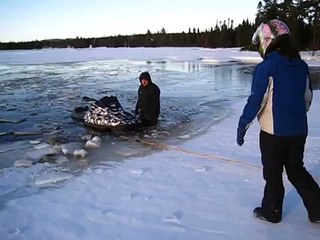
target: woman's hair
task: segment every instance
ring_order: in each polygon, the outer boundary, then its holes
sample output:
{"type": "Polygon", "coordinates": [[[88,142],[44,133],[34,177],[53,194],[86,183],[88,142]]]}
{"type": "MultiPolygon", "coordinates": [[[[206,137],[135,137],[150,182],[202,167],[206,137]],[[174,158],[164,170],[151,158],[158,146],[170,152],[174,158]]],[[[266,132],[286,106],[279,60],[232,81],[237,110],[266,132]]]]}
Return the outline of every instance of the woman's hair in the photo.
{"type": "Polygon", "coordinates": [[[282,55],[286,57],[290,60],[294,60],[292,59],[297,58],[301,59],[301,57],[297,48],[293,40],[289,34],[284,34],[277,37],[277,38],[273,40],[271,44],[267,47],[265,55],[272,52],[277,51],[282,55]]]}

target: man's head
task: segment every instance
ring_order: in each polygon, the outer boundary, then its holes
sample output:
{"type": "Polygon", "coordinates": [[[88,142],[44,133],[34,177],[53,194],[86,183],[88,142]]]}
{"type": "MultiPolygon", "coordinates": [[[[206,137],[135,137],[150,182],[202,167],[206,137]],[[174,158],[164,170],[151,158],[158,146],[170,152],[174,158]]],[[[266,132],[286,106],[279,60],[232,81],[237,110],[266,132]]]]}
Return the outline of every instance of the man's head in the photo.
{"type": "Polygon", "coordinates": [[[141,83],[142,86],[147,87],[151,82],[151,78],[149,73],[147,72],[143,72],[139,77],[139,79],[141,83]]]}

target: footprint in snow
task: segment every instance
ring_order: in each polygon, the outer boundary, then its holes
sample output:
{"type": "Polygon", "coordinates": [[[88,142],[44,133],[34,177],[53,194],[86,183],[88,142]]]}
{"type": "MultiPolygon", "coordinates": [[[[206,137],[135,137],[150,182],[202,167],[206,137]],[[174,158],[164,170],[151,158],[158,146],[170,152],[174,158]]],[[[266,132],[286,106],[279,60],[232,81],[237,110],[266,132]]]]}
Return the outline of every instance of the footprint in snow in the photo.
{"type": "Polygon", "coordinates": [[[131,169],[130,171],[131,175],[135,176],[139,176],[148,171],[150,170],[146,168],[145,169],[141,168],[137,168],[135,169],[131,169]]]}
{"type": "Polygon", "coordinates": [[[198,169],[197,167],[196,172],[202,172],[203,173],[211,170],[213,168],[208,166],[204,166],[199,168],[198,169]]]}
{"type": "Polygon", "coordinates": [[[180,219],[181,219],[183,215],[181,211],[176,211],[174,212],[169,216],[164,219],[164,222],[170,223],[172,224],[181,225],[180,219]]]}
{"type": "Polygon", "coordinates": [[[144,170],[143,172],[143,169],[131,169],[130,171],[131,175],[135,176],[139,176],[143,174],[144,170]]]}
{"type": "Polygon", "coordinates": [[[116,211],[112,208],[107,208],[101,211],[102,216],[103,215],[111,213],[114,213],[116,211]]]}
{"type": "Polygon", "coordinates": [[[137,192],[132,192],[134,193],[130,193],[129,198],[131,200],[139,196],[141,194],[137,192]]]}

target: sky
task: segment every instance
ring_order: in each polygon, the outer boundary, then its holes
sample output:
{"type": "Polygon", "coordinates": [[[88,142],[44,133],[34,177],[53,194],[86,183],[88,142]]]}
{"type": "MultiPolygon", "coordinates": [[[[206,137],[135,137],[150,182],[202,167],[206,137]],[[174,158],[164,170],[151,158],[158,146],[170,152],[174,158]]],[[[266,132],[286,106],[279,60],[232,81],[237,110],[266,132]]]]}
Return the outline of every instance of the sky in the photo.
{"type": "MultiPolygon", "coordinates": [[[[166,141],[161,134],[143,137],[144,142],[157,143],[152,154],[141,155],[135,150],[150,147],[136,142],[133,137],[127,141],[114,142],[113,148],[124,148],[119,153],[129,158],[123,161],[111,161],[105,137],[102,141],[101,148],[88,150],[88,161],[98,158],[99,164],[90,164],[82,171],[73,171],[61,165],[35,164],[28,168],[17,168],[13,167],[0,169],[0,240],[51,239],[86,240],[90,239],[143,240],[199,240],[266,240],[285,239],[298,240],[302,239],[319,240],[320,231],[319,224],[309,223],[306,211],[298,194],[284,176],[284,182],[286,190],[282,222],[276,225],[253,218],[252,209],[260,205],[264,186],[259,147],[259,125],[255,120],[246,133],[244,146],[240,147],[236,144],[236,131],[238,120],[250,91],[249,85],[246,95],[230,98],[224,96],[220,99],[227,104],[229,111],[215,124],[201,134],[194,134],[180,141],[166,141]]],[[[248,52],[237,49],[169,48],[148,49],[144,48],[90,49],[56,49],[13,51],[0,51],[0,56],[11,63],[22,64],[21,59],[25,58],[25,66],[0,64],[3,73],[11,76],[7,84],[18,78],[25,77],[30,87],[36,85],[29,79],[34,79],[33,74],[39,74],[36,66],[30,62],[39,62],[38,68],[45,69],[52,83],[55,76],[62,79],[69,78],[73,81],[63,87],[74,89],[76,71],[69,71],[77,65],[64,64],[70,69],[62,74],[50,74],[64,67],[63,62],[68,60],[69,51],[74,54],[81,52],[90,60],[93,55],[105,52],[116,61],[121,56],[135,57],[140,60],[142,55],[146,61],[154,60],[155,54],[145,54],[157,52],[162,61],[170,62],[174,59],[201,59],[221,61],[220,66],[186,74],[175,71],[160,71],[154,68],[152,72],[153,79],[167,79],[171,83],[162,88],[161,96],[171,91],[177,98],[186,96],[187,92],[177,91],[177,87],[187,89],[186,81],[181,84],[181,78],[190,80],[193,91],[197,94],[208,91],[206,82],[210,79],[217,79],[221,77],[225,81],[239,81],[239,76],[231,73],[226,69],[233,69],[237,73],[244,71],[246,76],[249,69],[244,64],[245,70],[240,70],[224,63],[227,58],[234,64],[236,59],[245,61],[254,56],[259,59],[258,52],[248,52]],[[60,54],[61,64],[44,64],[56,54],[60,54]],[[34,61],[29,61],[26,55],[32,57],[34,61]]],[[[320,95],[319,90],[314,92],[314,98],[308,116],[309,135],[307,140],[305,152],[305,166],[320,184],[320,125],[319,105],[320,95]]],[[[11,158],[15,160],[24,160],[19,155],[46,149],[38,146],[45,142],[35,145],[27,140],[7,144],[0,141],[0,160],[11,158]],[[1,151],[8,151],[2,156],[1,151]]],[[[108,73],[101,61],[92,63],[98,68],[93,72],[88,71],[90,61],[81,65],[87,77],[108,73]]],[[[59,95],[57,88],[53,88],[40,94],[39,102],[49,97],[54,102],[59,95]]],[[[9,98],[2,103],[2,108],[14,106],[22,91],[16,91],[13,103],[9,98]]],[[[110,65],[113,74],[111,79],[118,76],[117,84],[122,85],[128,75],[114,74],[115,65],[110,65]]],[[[124,68],[135,74],[142,68],[137,63],[134,67],[124,68]]],[[[79,160],[70,158],[69,162],[83,164],[85,159],[79,160]]],[[[28,99],[34,95],[40,92],[29,91],[28,99]]],[[[1,94],[9,94],[6,86],[1,94]]],[[[220,101],[214,101],[212,107],[218,106],[220,101]]],[[[227,91],[220,88],[215,93],[227,91]]],[[[319,59],[319,50],[314,57],[319,59]]],[[[320,61],[316,61],[319,68],[320,61]]]]}
{"type": "Polygon", "coordinates": [[[168,32],[187,32],[189,28],[198,28],[201,30],[208,29],[215,26],[217,20],[222,21],[229,18],[234,20],[236,26],[244,19],[254,20],[259,0],[246,0],[242,1],[226,0],[160,0],[72,0],[0,0],[0,42],[37,40],[61,38],[90,37],[99,37],[106,36],[145,33],[149,30],[152,32],[160,31],[163,27],[168,32]]]}

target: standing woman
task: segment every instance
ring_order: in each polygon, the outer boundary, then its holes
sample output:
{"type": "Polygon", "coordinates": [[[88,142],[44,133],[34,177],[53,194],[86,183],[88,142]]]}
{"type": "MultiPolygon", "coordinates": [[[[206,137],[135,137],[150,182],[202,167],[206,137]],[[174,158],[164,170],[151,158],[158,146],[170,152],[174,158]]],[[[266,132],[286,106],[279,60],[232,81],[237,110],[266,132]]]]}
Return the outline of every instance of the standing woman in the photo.
{"type": "Polygon", "coordinates": [[[253,77],[251,92],[239,121],[237,133],[237,143],[242,146],[245,134],[252,121],[257,116],[261,126],[260,139],[260,147],[263,170],[263,176],[266,182],[261,207],[254,208],[254,215],[258,218],[274,223],[280,222],[282,218],[282,209],[285,190],[283,184],[283,168],[285,168],[288,178],[301,197],[311,222],[320,223],[320,188],[306,169],[303,162],[304,148],[308,132],[307,115],[312,99],[312,91],[308,66],[301,58],[298,51],[292,41],[289,29],[286,24],[276,19],[260,24],[253,36],[252,40],[254,44],[259,44],[259,52],[263,60],[255,69],[253,77]]]}

